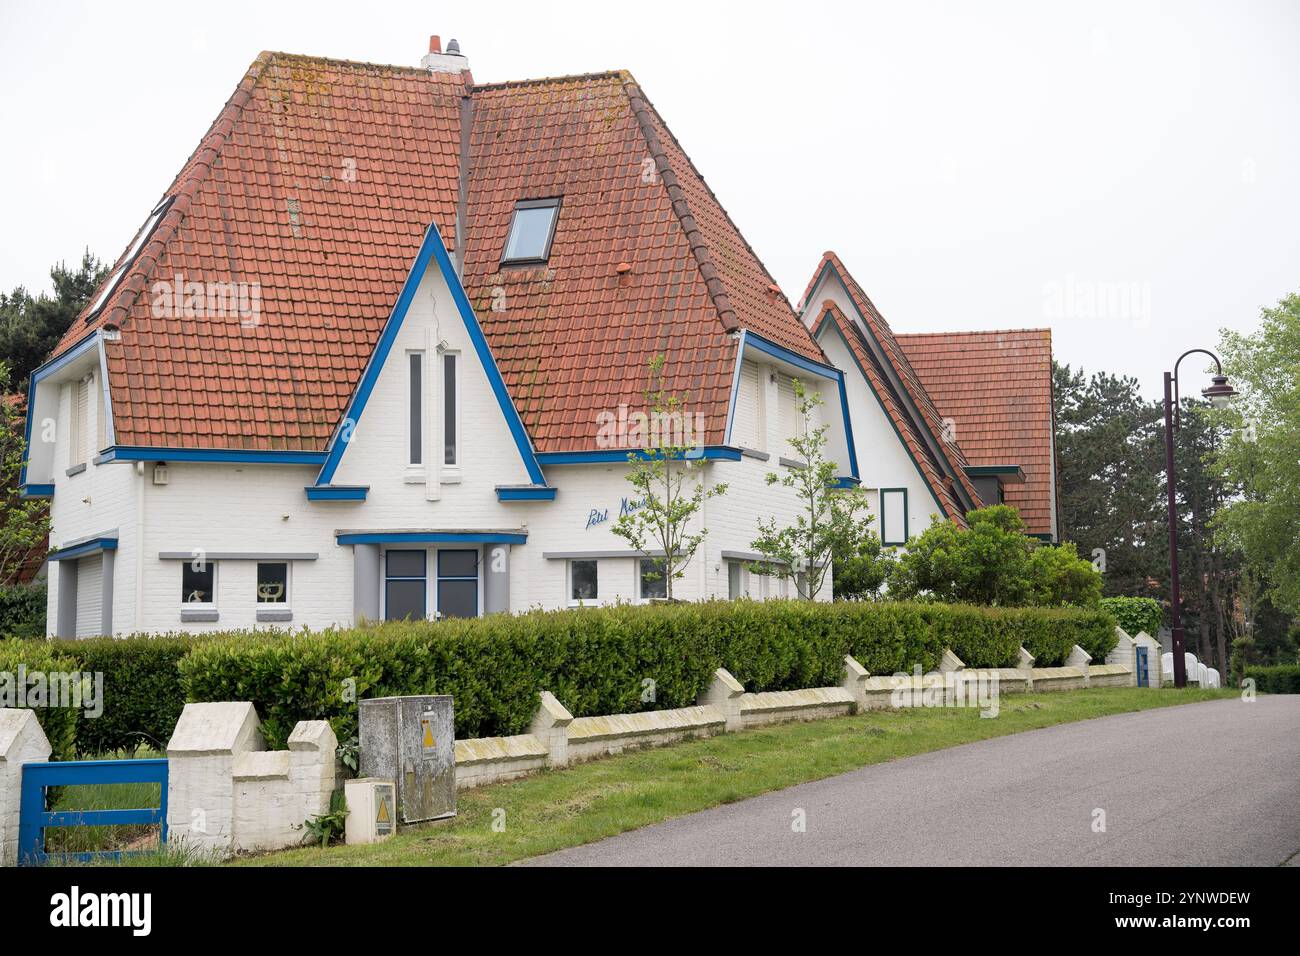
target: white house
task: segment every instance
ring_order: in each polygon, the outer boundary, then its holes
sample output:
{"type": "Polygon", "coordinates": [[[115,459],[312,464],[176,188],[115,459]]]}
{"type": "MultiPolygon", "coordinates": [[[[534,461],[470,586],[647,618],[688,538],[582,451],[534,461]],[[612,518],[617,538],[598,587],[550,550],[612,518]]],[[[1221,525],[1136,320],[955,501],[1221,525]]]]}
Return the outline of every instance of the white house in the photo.
{"type": "Polygon", "coordinates": [[[461,616],[544,607],[649,600],[663,592],[654,564],[610,531],[621,510],[637,505],[626,477],[628,453],[646,445],[639,417],[655,357],[664,356],[664,388],[687,399],[680,427],[703,460],[703,481],[729,486],[701,515],[709,536],[674,593],[683,598],[793,595],[792,583],[747,571],[760,519],[794,520],[797,500],[765,476],[801,466],[787,441],[797,428],[793,379],[817,391],[841,485],[869,484],[888,540],[903,544],[935,515],[957,519],[980,500],[968,478],[896,418],[842,336],[852,302],[824,293],[840,312],[810,333],[631,76],[620,72],[491,85],[476,84],[459,49],[442,52],[436,37],[419,69],[262,53],[48,363],[31,377],[24,493],[52,498],[48,631],[59,637],[266,626],[317,627],[384,618],[461,616]]]}

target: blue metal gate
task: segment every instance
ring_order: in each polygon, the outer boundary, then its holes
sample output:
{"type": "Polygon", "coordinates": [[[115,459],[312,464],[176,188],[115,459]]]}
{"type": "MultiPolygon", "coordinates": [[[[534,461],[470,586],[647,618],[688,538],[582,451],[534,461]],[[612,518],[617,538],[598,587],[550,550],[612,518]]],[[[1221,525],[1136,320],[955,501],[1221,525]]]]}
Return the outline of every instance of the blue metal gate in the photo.
{"type": "Polygon", "coordinates": [[[109,851],[47,854],[45,847],[45,830],[60,827],[124,825],[159,825],[161,844],[167,841],[168,759],[132,759],[127,760],[30,763],[23,766],[20,810],[18,859],[19,865],[39,865],[52,860],[56,862],[73,861],[87,862],[97,859],[120,859],[124,851],[109,851]],[[46,788],[61,786],[119,784],[126,783],[160,783],[159,805],[151,808],[55,811],[46,810],[46,788]]]}
{"type": "Polygon", "coordinates": [[[1149,686],[1148,653],[1148,647],[1135,647],[1135,664],[1137,675],[1137,686],[1142,687],[1149,686]]]}

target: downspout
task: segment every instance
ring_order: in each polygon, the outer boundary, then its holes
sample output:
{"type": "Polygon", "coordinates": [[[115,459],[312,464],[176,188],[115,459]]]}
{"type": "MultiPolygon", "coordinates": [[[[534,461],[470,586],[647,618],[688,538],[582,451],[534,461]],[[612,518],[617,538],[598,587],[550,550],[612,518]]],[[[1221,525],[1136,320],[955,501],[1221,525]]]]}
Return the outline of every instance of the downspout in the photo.
{"type": "Polygon", "coordinates": [[[144,554],[145,550],[144,533],[145,528],[144,517],[145,462],[141,461],[135,464],[137,479],[136,489],[135,554],[135,597],[132,632],[139,633],[143,631],[144,569],[144,554]]]}

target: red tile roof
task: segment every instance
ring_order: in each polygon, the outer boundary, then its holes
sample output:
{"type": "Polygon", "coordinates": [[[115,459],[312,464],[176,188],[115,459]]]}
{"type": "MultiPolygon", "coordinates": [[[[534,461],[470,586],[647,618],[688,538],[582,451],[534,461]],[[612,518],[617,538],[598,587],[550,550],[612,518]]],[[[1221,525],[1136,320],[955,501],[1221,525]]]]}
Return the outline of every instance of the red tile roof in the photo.
{"type": "MultiPolygon", "coordinates": [[[[943,419],[889,325],[833,250],[827,251],[813,274],[802,300],[805,305],[822,275],[829,269],[837,275],[865,322],[867,329],[883,351],[907,398],[919,414],[920,420],[915,423],[915,435],[922,439],[921,430],[925,429],[938,445],[952,472],[967,498],[978,506],[980,499],[975,487],[963,470],[967,463],[959,441],[947,439],[951,430],[945,429],[943,419]]],[[[911,418],[902,395],[895,395],[895,401],[901,412],[911,418]]],[[[932,459],[942,474],[948,475],[948,470],[936,459],[932,459]]],[[[888,385],[888,375],[883,383],[888,385]]],[[[953,495],[959,501],[961,495],[953,495]]]]}
{"type": "Polygon", "coordinates": [[[958,440],[971,465],[1019,465],[1026,475],[1025,483],[1004,485],[1005,502],[1017,507],[1031,534],[1053,534],[1053,485],[1055,480],[1051,334],[1049,329],[1016,330],[898,335],[897,340],[938,408],[955,420],[958,440]]]}
{"type": "Polygon", "coordinates": [[[904,413],[894,395],[893,389],[886,384],[883,371],[877,364],[858,326],[845,317],[832,300],[826,300],[818,311],[812,327],[813,334],[817,337],[826,323],[833,323],[843,336],[859,366],[864,372],[873,391],[880,400],[885,411],[946,517],[962,526],[966,525],[965,512],[954,494],[952,479],[944,475],[910,416],[904,413]]]}
{"type": "Polygon", "coordinates": [[[613,73],[495,85],[474,85],[470,76],[264,52],[253,65],[197,150],[165,195],[176,197],[126,278],[94,322],[76,321],[56,353],[108,321],[121,327],[120,340],[106,343],[118,445],[323,450],[344,410],[432,220],[454,251],[458,205],[464,185],[464,284],[518,410],[538,452],[594,448],[597,412],[640,402],[651,357],[666,354],[669,389],[689,392],[693,410],[705,414],[709,443],[723,440],[735,346],[727,331],[745,327],[820,362],[821,352],[631,76],[613,73]],[[256,283],[262,297],[256,323],[231,315],[189,319],[151,314],[152,286],[180,274],[188,281],[256,283]],[[516,200],[564,196],[550,258],[544,269],[498,266],[516,200]]]}

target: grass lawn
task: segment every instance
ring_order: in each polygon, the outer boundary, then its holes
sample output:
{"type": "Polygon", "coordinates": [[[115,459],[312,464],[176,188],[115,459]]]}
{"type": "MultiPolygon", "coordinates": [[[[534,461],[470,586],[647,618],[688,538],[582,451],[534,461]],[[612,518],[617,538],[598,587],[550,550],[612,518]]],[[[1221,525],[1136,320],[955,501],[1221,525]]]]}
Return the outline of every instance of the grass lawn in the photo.
{"type": "Polygon", "coordinates": [[[290,866],[376,866],[497,865],[593,841],[675,817],[880,762],[1013,733],[1114,714],[1236,696],[1235,690],[1117,688],[1003,696],[997,719],[982,719],[976,709],[907,709],[757,729],[623,755],[459,793],[457,818],[409,828],[383,843],[369,846],[312,847],[240,858],[233,865],[290,866]],[[504,830],[494,830],[494,810],[504,810],[504,830]]]}

